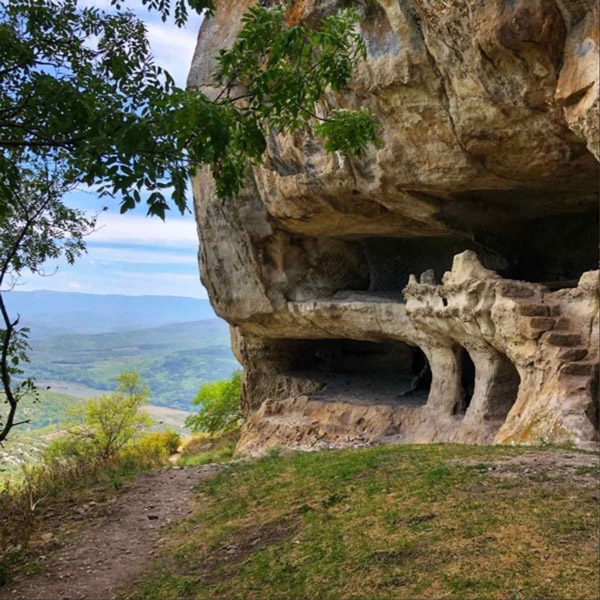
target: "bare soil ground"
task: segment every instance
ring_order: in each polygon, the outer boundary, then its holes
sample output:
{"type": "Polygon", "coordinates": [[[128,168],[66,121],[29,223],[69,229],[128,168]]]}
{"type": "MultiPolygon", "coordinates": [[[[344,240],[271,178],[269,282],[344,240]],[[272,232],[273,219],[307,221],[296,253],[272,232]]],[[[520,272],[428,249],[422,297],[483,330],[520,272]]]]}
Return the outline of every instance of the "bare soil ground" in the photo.
{"type": "Polygon", "coordinates": [[[0,590],[0,599],[45,600],[73,599],[106,600],[117,598],[119,588],[134,582],[150,564],[161,538],[161,529],[189,514],[191,510],[192,489],[219,470],[219,465],[206,465],[200,467],[181,469],[166,469],[143,475],[121,490],[115,497],[104,503],[91,502],[77,509],[84,517],[82,529],[61,543],[56,542],[52,555],[40,557],[41,571],[32,575],[22,576],[0,590]]]}
{"type": "Polygon", "coordinates": [[[323,401],[348,403],[361,405],[384,404],[411,406],[421,406],[427,402],[428,394],[428,389],[418,389],[411,393],[411,384],[413,377],[401,374],[378,373],[375,377],[371,375],[358,373],[330,373],[314,371],[298,371],[293,372],[295,376],[313,380],[322,385],[321,390],[308,394],[313,398],[323,401]]]}
{"type": "Polygon", "coordinates": [[[477,467],[481,470],[487,470],[489,476],[510,479],[514,479],[523,475],[549,483],[563,481],[568,481],[581,485],[597,485],[596,475],[600,461],[598,454],[590,453],[570,452],[565,450],[549,451],[541,451],[532,449],[520,455],[487,461],[467,459],[458,459],[450,462],[454,464],[463,464],[477,467]]]}

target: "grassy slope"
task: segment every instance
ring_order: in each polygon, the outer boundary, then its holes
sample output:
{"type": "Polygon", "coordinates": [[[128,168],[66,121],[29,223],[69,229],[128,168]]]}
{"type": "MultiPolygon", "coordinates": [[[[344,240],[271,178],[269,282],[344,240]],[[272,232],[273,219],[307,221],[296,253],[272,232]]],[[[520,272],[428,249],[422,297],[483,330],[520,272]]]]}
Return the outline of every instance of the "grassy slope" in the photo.
{"type": "Polygon", "coordinates": [[[498,460],[523,454],[524,448],[449,446],[385,446],[362,450],[270,456],[255,462],[238,463],[201,488],[195,514],[172,529],[155,563],[140,585],[129,591],[130,598],[165,599],[171,598],[320,599],[429,598],[484,599],[595,598],[598,594],[598,468],[576,467],[568,478],[561,469],[511,467],[500,475],[488,466],[498,460]]]}
{"type": "Polygon", "coordinates": [[[78,399],[65,394],[56,393],[52,391],[40,389],[38,392],[38,400],[34,401],[32,396],[27,396],[22,399],[18,408],[18,420],[28,420],[31,422],[21,425],[13,431],[20,434],[24,431],[37,430],[50,425],[55,425],[63,421],[70,406],[78,401],[78,399]]]}
{"type": "MultiPolygon", "coordinates": [[[[29,422],[18,426],[13,431],[13,436],[36,435],[41,431],[52,430],[52,426],[60,426],[68,416],[69,407],[82,401],[82,398],[41,389],[38,392],[38,399],[33,402],[33,396],[25,396],[20,402],[18,412],[18,420],[29,420],[29,422]]],[[[187,412],[149,404],[144,408],[156,422],[152,429],[161,431],[170,426],[177,430],[185,430],[184,422],[189,413],[187,412]]]]}
{"type": "Polygon", "coordinates": [[[68,382],[102,390],[114,389],[116,377],[124,370],[137,370],[153,392],[151,403],[159,405],[187,409],[202,383],[228,377],[239,366],[230,349],[228,325],[224,321],[213,320],[166,325],[159,327],[122,332],[90,335],[66,335],[34,340],[28,373],[45,382],[68,382]]]}
{"type": "Polygon", "coordinates": [[[21,400],[17,416],[18,421],[30,419],[29,423],[22,424],[13,429],[7,439],[0,448],[0,485],[3,480],[20,471],[20,463],[34,463],[47,443],[48,439],[58,431],[58,424],[63,421],[70,405],[78,400],[72,397],[43,390],[39,390],[39,401],[34,402],[32,396],[26,396],[21,400]]]}

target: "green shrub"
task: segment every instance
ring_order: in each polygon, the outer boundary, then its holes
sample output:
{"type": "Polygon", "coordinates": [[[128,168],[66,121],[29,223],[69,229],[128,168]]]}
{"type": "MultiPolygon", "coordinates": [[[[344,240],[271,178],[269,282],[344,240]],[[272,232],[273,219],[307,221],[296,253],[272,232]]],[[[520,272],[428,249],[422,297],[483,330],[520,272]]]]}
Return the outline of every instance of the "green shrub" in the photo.
{"type": "Polygon", "coordinates": [[[186,439],[181,450],[181,455],[182,457],[195,455],[201,452],[214,448],[216,439],[221,439],[213,435],[204,433],[200,433],[193,436],[193,437],[186,439]]]}
{"type": "Polygon", "coordinates": [[[175,431],[171,429],[167,429],[167,430],[161,433],[164,439],[164,442],[169,451],[169,455],[175,454],[178,450],[181,444],[181,436],[175,431]]]}
{"type": "Polygon", "coordinates": [[[195,432],[201,432],[213,434],[223,433],[238,429],[242,423],[241,404],[241,371],[236,371],[230,379],[203,384],[192,404],[200,407],[199,413],[186,418],[186,426],[195,432]]]}
{"type": "Polygon", "coordinates": [[[152,462],[161,461],[166,461],[173,454],[177,452],[181,440],[179,434],[171,430],[163,432],[150,433],[144,436],[135,443],[125,449],[124,454],[132,453],[139,456],[140,461],[146,459],[152,462]]]}
{"type": "Polygon", "coordinates": [[[45,460],[92,460],[97,457],[106,460],[114,458],[120,451],[144,432],[152,423],[151,417],[140,409],[147,401],[150,392],[148,388],[142,384],[139,374],[135,372],[125,372],[117,378],[118,386],[116,392],[87,400],[72,407],[68,412],[68,420],[65,433],[51,442],[45,452],[45,460]]]}

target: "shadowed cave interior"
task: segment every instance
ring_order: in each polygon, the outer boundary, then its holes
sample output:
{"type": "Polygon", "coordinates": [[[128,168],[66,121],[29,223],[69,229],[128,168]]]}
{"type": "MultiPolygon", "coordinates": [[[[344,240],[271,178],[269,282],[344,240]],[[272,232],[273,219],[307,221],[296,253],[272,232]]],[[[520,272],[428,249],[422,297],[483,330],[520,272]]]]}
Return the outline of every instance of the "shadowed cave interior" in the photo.
{"type": "MultiPolygon", "coordinates": [[[[428,271],[427,283],[440,283],[444,273],[451,270],[454,256],[468,250],[474,250],[484,267],[495,271],[504,278],[544,284],[551,289],[574,287],[582,273],[597,268],[598,210],[572,215],[548,216],[510,223],[501,231],[475,231],[470,234],[414,238],[369,237],[360,239],[329,241],[336,244],[334,252],[326,244],[314,255],[310,275],[292,285],[287,298],[293,300],[308,300],[346,291],[363,291],[401,294],[412,273],[418,277],[428,271]]],[[[295,238],[294,245],[301,241],[295,238]]]]}
{"type": "MultiPolygon", "coordinates": [[[[271,356],[271,365],[274,370],[292,380],[305,383],[310,397],[321,401],[349,403],[363,405],[388,404],[408,406],[422,406],[427,403],[432,379],[432,373],[428,359],[420,348],[398,341],[391,340],[371,341],[348,339],[280,339],[275,342],[276,349],[271,356]]],[[[491,424],[500,426],[516,400],[520,383],[520,377],[514,365],[505,355],[498,354],[487,380],[482,386],[484,397],[482,408],[482,418],[491,424]]],[[[460,346],[458,364],[460,371],[461,398],[453,412],[458,419],[464,418],[470,406],[475,392],[476,368],[471,355],[460,346]]]]}
{"type": "Polygon", "coordinates": [[[471,403],[475,386],[475,379],[476,371],[475,366],[468,352],[462,347],[460,354],[461,381],[462,393],[462,404],[456,407],[456,412],[464,416],[471,403]]]}
{"type": "Polygon", "coordinates": [[[317,340],[286,340],[293,348],[293,352],[281,354],[283,360],[275,368],[289,377],[312,381],[318,384],[318,391],[310,395],[326,401],[364,404],[401,403],[411,405],[424,405],[427,400],[431,378],[427,359],[420,349],[398,341],[369,341],[346,339],[321,339],[317,340]]]}
{"type": "Polygon", "coordinates": [[[409,274],[415,274],[418,278],[423,272],[432,269],[436,283],[440,283],[443,274],[451,269],[454,256],[468,249],[476,252],[481,262],[486,268],[496,271],[504,278],[543,283],[554,289],[565,287],[574,287],[582,273],[597,268],[598,211],[577,215],[566,215],[540,218],[515,225],[501,234],[482,232],[474,235],[472,240],[465,237],[421,238],[372,238],[362,241],[369,270],[369,291],[388,291],[401,290],[408,282],[409,274]]]}

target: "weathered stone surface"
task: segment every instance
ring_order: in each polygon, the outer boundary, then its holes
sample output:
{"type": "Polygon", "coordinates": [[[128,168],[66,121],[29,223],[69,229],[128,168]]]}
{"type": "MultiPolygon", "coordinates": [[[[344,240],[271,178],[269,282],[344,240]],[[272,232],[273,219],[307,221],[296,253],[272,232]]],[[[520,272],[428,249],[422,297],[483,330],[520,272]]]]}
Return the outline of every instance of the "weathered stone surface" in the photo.
{"type": "MultiPolygon", "coordinates": [[[[234,348],[245,369],[243,400],[247,420],[238,450],[255,454],[271,444],[316,447],[371,444],[378,441],[496,443],[571,442],[581,446],[598,442],[598,164],[598,10],[593,0],[367,0],[357,4],[364,16],[361,26],[369,58],[359,65],[347,92],[328,95],[319,111],[341,106],[370,108],[380,119],[383,145],[358,159],[326,153],[308,130],[289,136],[271,135],[266,162],[253,170],[240,197],[217,201],[211,176],[204,172],[193,184],[199,232],[201,274],[216,311],[232,324],[234,348]]],[[[213,55],[233,41],[250,1],[218,0],[216,17],[203,24],[188,84],[215,95],[213,55]]],[[[297,0],[289,10],[289,21],[316,22],[317,17],[342,6],[339,0],[297,0]]]]}
{"type": "Polygon", "coordinates": [[[598,133],[599,93],[599,79],[600,81],[598,6],[596,5],[585,14],[569,33],[565,46],[564,62],[560,73],[555,96],[558,103],[564,107],[565,117],[571,129],[581,138],[586,140],[589,149],[598,159],[600,153],[598,133]]]}

